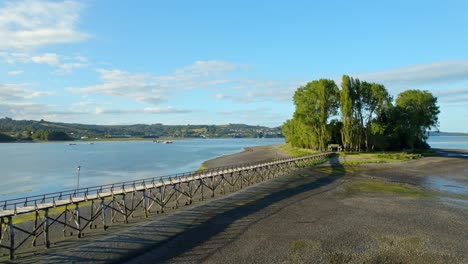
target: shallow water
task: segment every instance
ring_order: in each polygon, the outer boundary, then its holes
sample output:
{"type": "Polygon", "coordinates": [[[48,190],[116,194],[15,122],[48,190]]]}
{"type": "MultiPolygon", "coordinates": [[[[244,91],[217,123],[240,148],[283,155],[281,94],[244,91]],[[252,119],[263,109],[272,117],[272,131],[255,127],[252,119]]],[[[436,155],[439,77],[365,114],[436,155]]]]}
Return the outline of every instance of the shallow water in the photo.
{"type": "Polygon", "coordinates": [[[459,149],[468,150],[468,136],[430,136],[427,141],[429,145],[433,148],[440,148],[459,149]]]}
{"type": "Polygon", "coordinates": [[[97,142],[90,144],[79,142],[75,145],[61,142],[57,143],[16,143],[0,144],[0,200],[77,188],[78,168],[80,165],[80,187],[87,187],[166,175],[197,170],[204,161],[220,156],[242,151],[244,147],[253,146],[279,144],[284,143],[284,139],[234,139],[196,139],[175,141],[171,144],[156,144],[150,141],[97,142]]]}
{"type": "Polygon", "coordinates": [[[450,206],[462,209],[468,209],[468,200],[453,198],[447,197],[443,197],[439,199],[442,203],[450,206]]]}
{"type": "Polygon", "coordinates": [[[442,177],[434,176],[431,176],[424,178],[424,184],[438,191],[446,192],[456,194],[468,195],[468,184],[465,183],[461,181],[456,180],[453,178],[442,177]]]}

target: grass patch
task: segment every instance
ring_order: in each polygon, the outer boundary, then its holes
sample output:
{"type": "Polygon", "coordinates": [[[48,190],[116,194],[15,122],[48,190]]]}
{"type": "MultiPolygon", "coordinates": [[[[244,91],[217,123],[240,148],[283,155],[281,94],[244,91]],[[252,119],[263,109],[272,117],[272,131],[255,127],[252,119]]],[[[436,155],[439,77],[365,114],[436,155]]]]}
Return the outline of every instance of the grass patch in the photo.
{"type": "Polygon", "coordinates": [[[203,172],[207,170],[207,168],[204,164],[202,165],[201,165],[197,171],[198,172],[203,172]]]}
{"type": "Polygon", "coordinates": [[[289,155],[294,157],[298,157],[311,155],[319,153],[319,151],[308,149],[292,147],[290,144],[285,144],[281,146],[280,145],[280,149],[289,155]]]}
{"type": "Polygon", "coordinates": [[[379,153],[359,153],[348,152],[344,153],[339,153],[340,157],[345,158],[345,165],[355,165],[373,163],[387,163],[400,162],[412,160],[422,158],[424,154],[418,153],[395,152],[379,153]]]}
{"type": "Polygon", "coordinates": [[[379,193],[399,195],[411,197],[415,197],[419,198],[432,196],[436,194],[436,192],[422,190],[411,188],[402,184],[397,184],[385,182],[368,180],[358,180],[352,182],[345,186],[345,190],[349,192],[379,193]]]}

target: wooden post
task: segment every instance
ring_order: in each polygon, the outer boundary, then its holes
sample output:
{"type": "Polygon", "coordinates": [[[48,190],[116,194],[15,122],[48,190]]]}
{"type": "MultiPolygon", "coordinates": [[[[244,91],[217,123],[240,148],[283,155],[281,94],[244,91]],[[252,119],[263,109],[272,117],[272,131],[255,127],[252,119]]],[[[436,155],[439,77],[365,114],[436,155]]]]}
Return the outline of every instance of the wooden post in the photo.
{"type": "Polygon", "coordinates": [[[128,215],[126,201],[126,194],[124,193],[122,198],[122,202],[124,209],[124,223],[127,224],[128,222],[128,215]]]}
{"type": "Polygon", "coordinates": [[[35,247],[36,245],[36,240],[37,238],[36,233],[38,221],[38,218],[39,214],[37,209],[35,212],[35,218],[33,230],[34,230],[34,235],[32,243],[32,246],[35,247]]]}
{"type": "Polygon", "coordinates": [[[148,201],[146,193],[147,193],[147,189],[145,188],[143,191],[143,203],[145,215],[146,218],[148,218],[148,201]]]}
{"type": "Polygon", "coordinates": [[[133,212],[135,210],[134,206],[135,196],[136,191],[135,187],[135,183],[133,186],[134,189],[132,193],[132,199],[131,206],[131,210],[130,215],[131,213],[132,219],[134,217],[133,212]]]}
{"type": "Polygon", "coordinates": [[[2,216],[0,219],[0,242],[2,241],[3,237],[3,231],[4,219],[2,216]]]}
{"type": "Polygon", "coordinates": [[[76,203],[76,224],[78,231],[78,238],[81,238],[82,236],[81,222],[80,213],[79,203],[76,203]]]}
{"type": "Polygon", "coordinates": [[[175,185],[174,186],[175,193],[176,197],[176,202],[175,207],[178,208],[179,208],[179,199],[181,194],[179,192],[181,187],[180,186],[180,182],[175,185]]]}
{"type": "Polygon", "coordinates": [[[93,224],[94,210],[94,200],[91,200],[90,218],[90,221],[89,226],[91,230],[93,227],[92,228],[93,224]]]}
{"type": "Polygon", "coordinates": [[[199,182],[201,190],[201,199],[203,202],[204,198],[204,186],[202,181],[200,178],[199,182]]]}
{"type": "Polygon", "coordinates": [[[244,188],[243,187],[243,176],[242,171],[239,171],[239,175],[240,185],[240,189],[244,188]]]}
{"type": "MultiPolygon", "coordinates": [[[[114,223],[115,221],[115,210],[111,210],[111,223],[114,223]]],[[[112,195],[112,202],[111,202],[113,207],[115,208],[115,197],[116,196],[112,195]]]]}
{"type": "Polygon", "coordinates": [[[211,190],[212,192],[211,197],[214,198],[215,196],[215,181],[214,183],[215,179],[215,177],[212,173],[211,182],[211,190]]]}
{"type": "Polygon", "coordinates": [[[188,192],[189,194],[188,199],[188,203],[189,205],[192,204],[193,200],[192,202],[193,193],[192,186],[193,180],[192,180],[188,182],[187,181],[188,192]]]}
{"type": "Polygon", "coordinates": [[[107,229],[106,222],[106,210],[105,201],[104,203],[105,199],[106,198],[101,198],[101,203],[102,217],[103,229],[105,230],[107,229]]]}
{"type": "Polygon", "coordinates": [[[12,216],[8,216],[8,221],[10,237],[10,259],[12,260],[14,259],[15,243],[15,235],[14,228],[12,220],[12,216]]]}
{"type": "Polygon", "coordinates": [[[65,205],[64,219],[63,230],[63,237],[66,237],[66,230],[67,224],[66,224],[68,220],[67,217],[68,209],[68,205],[65,205]]]}
{"type": "Polygon", "coordinates": [[[48,215],[49,210],[50,209],[46,208],[44,214],[44,230],[45,244],[46,248],[48,248],[50,247],[49,230],[49,213],[48,215]]]}

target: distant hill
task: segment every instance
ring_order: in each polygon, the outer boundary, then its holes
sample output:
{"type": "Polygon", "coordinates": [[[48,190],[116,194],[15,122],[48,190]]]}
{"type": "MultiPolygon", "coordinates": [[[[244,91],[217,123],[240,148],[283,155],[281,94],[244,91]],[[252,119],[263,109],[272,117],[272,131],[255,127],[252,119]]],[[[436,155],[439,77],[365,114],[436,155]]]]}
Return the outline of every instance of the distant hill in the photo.
{"type": "Polygon", "coordinates": [[[468,133],[452,132],[439,132],[433,131],[428,134],[431,136],[468,136],[468,133]]]}
{"type": "Polygon", "coordinates": [[[16,140],[16,139],[5,134],[1,133],[0,134],[0,142],[12,142],[16,140]]]}
{"type": "Polygon", "coordinates": [[[95,125],[68,123],[53,122],[42,120],[38,121],[32,120],[16,120],[9,118],[0,118],[0,132],[6,133],[10,135],[16,135],[18,139],[30,137],[31,132],[44,130],[64,132],[76,139],[97,138],[125,138],[129,137],[152,138],[164,137],[181,138],[186,138],[207,137],[211,138],[234,137],[266,138],[283,137],[281,131],[281,127],[272,128],[261,126],[253,126],[242,124],[212,125],[173,125],[153,124],[149,125],[145,124],[123,125],[95,125]]]}

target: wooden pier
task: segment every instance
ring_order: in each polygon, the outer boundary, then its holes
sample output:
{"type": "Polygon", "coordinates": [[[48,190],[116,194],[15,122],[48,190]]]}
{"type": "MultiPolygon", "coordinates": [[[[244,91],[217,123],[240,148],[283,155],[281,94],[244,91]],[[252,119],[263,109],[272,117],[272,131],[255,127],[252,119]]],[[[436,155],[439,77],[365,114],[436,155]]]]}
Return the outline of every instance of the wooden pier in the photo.
{"type": "Polygon", "coordinates": [[[100,228],[107,229],[113,222],[128,223],[129,219],[136,216],[147,217],[151,213],[162,213],[169,209],[176,209],[184,205],[188,205],[194,202],[236,191],[251,185],[286,174],[295,169],[307,166],[319,160],[329,157],[332,153],[324,153],[304,157],[273,160],[207,170],[105,185],[8,200],[0,201],[0,254],[8,254],[10,259],[14,259],[15,253],[36,247],[49,248],[52,242],[56,242],[75,235],[79,238],[83,236],[85,231],[100,228]]]}

